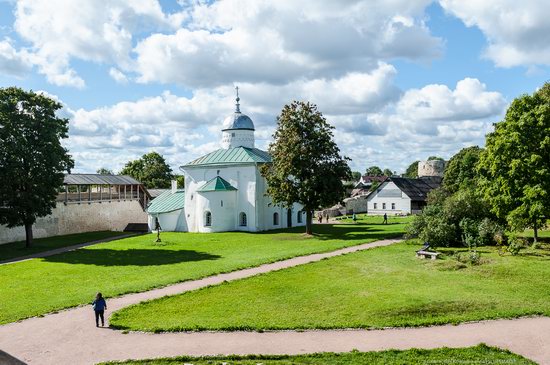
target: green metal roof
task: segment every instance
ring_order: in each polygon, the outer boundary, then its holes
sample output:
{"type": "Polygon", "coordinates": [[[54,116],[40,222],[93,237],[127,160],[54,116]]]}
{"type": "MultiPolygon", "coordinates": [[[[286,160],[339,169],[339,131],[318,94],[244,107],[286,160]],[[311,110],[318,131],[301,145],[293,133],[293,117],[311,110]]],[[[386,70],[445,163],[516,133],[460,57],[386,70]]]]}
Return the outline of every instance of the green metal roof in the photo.
{"type": "Polygon", "coordinates": [[[202,187],[197,190],[199,192],[222,191],[230,191],[237,190],[236,188],[232,186],[229,182],[219,176],[216,176],[216,177],[212,179],[205,183],[202,187]]]}
{"type": "Polygon", "coordinates": [[[219,149],[206,155],[192,161],[186,165],[181,167],[190,167],[206,165],[224,165],[231,164],[254,163],[271,163],[271,156],[266,152],[256,148],[236,147],[237,148],[219,149]]]}
{"type": "Polygon", "coordinates": [[[160,195],[151,201],[146,211],[150,214],[157,214],[170,212],[184,208],[185,198],[185,193],[183,189],[179,189],[174,193],[170,190],[164,192],[160,195]]]}

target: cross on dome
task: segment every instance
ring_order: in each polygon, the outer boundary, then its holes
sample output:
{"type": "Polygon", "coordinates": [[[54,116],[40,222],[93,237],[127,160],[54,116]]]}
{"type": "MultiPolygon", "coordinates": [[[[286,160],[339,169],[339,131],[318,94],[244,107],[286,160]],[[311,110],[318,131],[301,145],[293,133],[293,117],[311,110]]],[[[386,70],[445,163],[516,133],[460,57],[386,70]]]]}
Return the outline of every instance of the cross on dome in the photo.
{"type": "Polygon", "coordinates": [[[239,113],[240,113],[240,107],[239,100],[240,102],[239,93],[239,87],[237,86],[235,86],[236,94],[236,111],[234,112],[239,113]]]}

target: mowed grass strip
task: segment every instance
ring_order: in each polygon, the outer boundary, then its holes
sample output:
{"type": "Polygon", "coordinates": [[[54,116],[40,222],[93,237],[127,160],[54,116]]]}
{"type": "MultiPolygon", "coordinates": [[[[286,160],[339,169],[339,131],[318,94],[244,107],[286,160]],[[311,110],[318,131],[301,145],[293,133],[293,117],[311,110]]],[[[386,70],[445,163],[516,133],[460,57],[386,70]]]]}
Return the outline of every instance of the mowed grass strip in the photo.
{"type": "Polygon", "coordinates": [[[0,261],[10,260],[11,259],[30,255],[56,249],[89,242],[126,235],[128,234],[124,232],[104,231],[97,231],[95,232],[91,232],[58,236],[45,238],[38,238],[33,240],[33,245],[29,248],[25,248],[25,242],[21,241],[3,244],[0,244],[0,261]]]}
{"type": "Polygon", "coordinates": [[[120,362],[109,362],[104,365],[124,364],[129,365],[176,365],[180,364],[207,365],[256,365],[260,364],[267,365],[353,365],[422,364],[502,364],[531,365],[536,363],[508,351],[481,344],[475,347],[461,348],[443,348],[428,350],[417,349],[403,350],[391,350],[375,352],[360,352],[356,351],[345,353],[323,353],[299,355],[287,355],[269,356],[265,355],[212,357],[184,357],[146,360],[132,360],[120,362]]]}
{"type": "MultiPolygon", "coordinates": [[[[519,256],[498,256],[492,248],[481,248],[484,264],[477,266],[465,265],[448,256],[436,261],[416,259],[415,252],[421,243],[410,241],[322,260],[321,261],[169,297],[165,297],[125,308],[114,313],[110,322],[115,328],[150,332],[196,330],[273,330],[296,329],[373,328],[433,325],[477,320],[545,314],[550,316],[550,252],[542,250],[527,252],[519,256]]],[[[449,255],[451,250],[441,250],[449,255]]]]}
{"type": "Polygon", "coordinates": [[[170,284],[235,270],[306,254],[329,251],[366,242],[402,235],[408,218],[396,219],[389,225],[363,224],[321,225],[315,226],[315,237],[308,237],[303,234],[304,227],[260,233],[235,232],[204,234],[162,232],[162,243],[155,243],[156,236],[151,234],[122,239],[92,246],[58,255],[0,266],[0,324],[42,314],[69,307],[91,302],[96,292],[100,291],[108,298],[126,293],[142,291],[170,284]]]}

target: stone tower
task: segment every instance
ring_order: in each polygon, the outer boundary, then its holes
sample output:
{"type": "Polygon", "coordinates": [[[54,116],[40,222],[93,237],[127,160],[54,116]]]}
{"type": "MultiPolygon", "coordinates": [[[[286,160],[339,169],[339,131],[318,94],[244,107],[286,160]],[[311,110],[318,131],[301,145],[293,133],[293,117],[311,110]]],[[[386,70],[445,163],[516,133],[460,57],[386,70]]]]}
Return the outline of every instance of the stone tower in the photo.
{"type": "Polygon", "coordinates": [[[420,161],[418,164],[418,177],[430,177],[434,176],[443,177],[445,168],[446,162],[441,160],[431,160],[427,161],[420,161]]]}

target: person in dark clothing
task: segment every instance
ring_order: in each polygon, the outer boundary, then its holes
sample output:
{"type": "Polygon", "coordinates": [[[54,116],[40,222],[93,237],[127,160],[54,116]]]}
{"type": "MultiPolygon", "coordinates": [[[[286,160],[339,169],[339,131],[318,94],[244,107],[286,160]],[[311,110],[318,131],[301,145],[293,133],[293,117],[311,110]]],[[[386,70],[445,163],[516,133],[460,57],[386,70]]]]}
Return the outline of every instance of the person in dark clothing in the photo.
{"type": "Polygon", "coordinates": [[[383,224],[388,224],[388,220],[386,212],[383,217],[383,224]]]}
{"type": "Polygon", "coordinates": [[[99,327],[99,320],[101,317],[102,328],[104,325],[104,312],[107,308],[107,305],[105,300],[100,292],[98,292],[95,299],[92,303],[92,307],[93,307],[95,314],[96,327],[99,327]]]}

